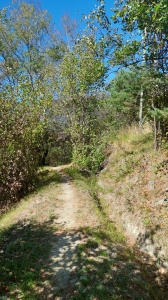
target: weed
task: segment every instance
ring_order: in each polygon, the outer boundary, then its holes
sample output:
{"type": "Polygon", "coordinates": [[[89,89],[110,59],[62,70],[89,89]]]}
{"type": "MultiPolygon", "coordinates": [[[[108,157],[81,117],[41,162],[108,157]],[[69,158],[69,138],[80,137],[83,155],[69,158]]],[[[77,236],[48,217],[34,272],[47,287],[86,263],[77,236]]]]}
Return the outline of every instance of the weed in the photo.
{"type": "Polygon", "coordinates": [[[102,249],[99,253],[100,256],[107,257],[108,255],[107,251],[103,250],[102,249]]]}
{"type": "Polygon", "coordinates": [[[143,222],[145,226],[149,227],[151,225],[151,221],[149,217],[144,217],[144,218],[143,222]]]}

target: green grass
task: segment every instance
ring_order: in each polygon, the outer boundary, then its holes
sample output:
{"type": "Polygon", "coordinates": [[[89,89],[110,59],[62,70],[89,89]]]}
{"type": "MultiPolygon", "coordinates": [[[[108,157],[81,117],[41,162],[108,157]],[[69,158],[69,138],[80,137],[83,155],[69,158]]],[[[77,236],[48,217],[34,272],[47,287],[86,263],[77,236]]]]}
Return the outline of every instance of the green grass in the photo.
{"type": "Polygon", "coordinates": [[[64,171],[69,177],[75,181],[81,180],[81,181],[85,180],[83,179],[86,178],[90,177],[90,175],[89,171],[80,169],[76,166],[71,166],[71,167],[64,169],[64,171]]]}
{"type": "MultiPolygon", "coordinates": [[[[96,195],[98,194],[99,187],[97,184],[97,178],[98,177],[94,176],[91,177],[85,174],[83,175],[79,169],[75,167],[71,167],[65,170],[64,170],[66,174],[68,174],[77,186],[78,187],[83,188],[83,190],[88,191],[91,196],[95,211],[93,212],[97,214],[99,219],[100,219],[101,225],[103,229],[107,236],[111,236],[112,240],[115,241],[120,242],[124,242],[124,236],[121,231],[117,230],[116,229],[115,225],[108,219],[106,212],[104,208],[105,204],[103,203],[103,199],[98,199],[100,198],[96,195]]],[[[98,238],[99,234],[97,234],[98,238]]]]}
{"type": "Polygon", "coordinates": [[[149,227],[151,225],[151,221],[149,217],[145,216],[143,222],[146,227],[149,227]]]}
{"type": "Polygon", "coordinates": [[[0,262],[1,260],[0,269],[0,296],[8,295],[10,300],[14,299],[18,299],[19,296],[22,299],[40,299],[40,298],[36,291],[37,286],[40,286],[43,280],[42,275],[45,271],[46,267],[45,263],[48,257],[50,251],[52,234],[51,225],[49,221],[45,224],[39,224],[30,220],[29,222],[19,222],[4,230],[0,234],[0,262]]]}
{"type": "Polygon", "coordinates": [[[41,190],[39,189],[43,189],[47,186],[52,183],[57,183],[57,184],[61,182],[62,182],[62,178],[60,174],[57,172],[53,170],[48,170],[48,167],[44,167],[40,169],[38,175],[38,185],[36,187],[36,191],[41,190]]]}

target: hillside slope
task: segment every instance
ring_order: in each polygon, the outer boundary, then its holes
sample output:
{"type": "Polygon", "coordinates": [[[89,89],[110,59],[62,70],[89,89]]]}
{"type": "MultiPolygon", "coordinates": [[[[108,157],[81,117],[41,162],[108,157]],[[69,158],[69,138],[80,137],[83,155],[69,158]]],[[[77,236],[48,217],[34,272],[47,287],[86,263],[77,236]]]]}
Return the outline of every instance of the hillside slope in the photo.
{"type": "Polygon", "coordinates": [[[101,172],[98,178],[98,185],[99,195],[102,204],[109,218],[117,223],[123,229],[131,244],[150,254],[157,262],[168,269],[168,220],[167,216],[168,210],[168,184],[167,180],[168,170],[168,159],[166,150],[161,150],[157,152],[153,150],[153,138],[151,130],[147,129],[140,131],[135,128],[133,128],[128,131],[119,135],[113,142],[109,143],[111,149],[111,153],[108,159],[108,165],[101,172]]]}

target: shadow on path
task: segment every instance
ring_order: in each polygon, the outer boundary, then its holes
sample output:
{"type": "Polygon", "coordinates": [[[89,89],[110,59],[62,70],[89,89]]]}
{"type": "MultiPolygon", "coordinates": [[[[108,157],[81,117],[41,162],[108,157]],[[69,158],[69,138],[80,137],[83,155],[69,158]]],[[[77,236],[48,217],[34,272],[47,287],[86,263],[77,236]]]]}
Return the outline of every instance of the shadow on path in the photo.
{"type": "Polygon", "coordinates": [[[159,273],[156,267],[147,255],[141,256],[139,252],[134,253],[140,257],[135,257],[127,248],[112,242],[108,235],[106,235],[98,228],[93,229],[89,228],[81,228],[80,231],[76,231],[69,233],[64,232],[60,233],[57,244],[53,247],[50,266],[56,275],[56,281],[52,283],[53,289],[53,296],[58,297],[52,299],[96,299],[104,300],[111,299],[152,299],[163,300],[167,299],[168,291],[167,283],[168,279],[165,275],[159,273]]]}
{"type": "Polygon", "coordinates": [[[85,300],[96,299],[104,300],[111,299],[152,299],[163,300],[167,299],[168,291],[167,285],[168,279],[165,274],[160,274],[152,261],[146,256],[142,256],[137,252],[133,254],[125,247],[112,242],[109,236],[105,234],[100,228],[83,228],[69,232],[63,231],[53,231],[53,218],[51,220],[42,224],[27,220],[17,223],[1,233],[0,246],[0,299],[81,299],[85,300]]]}
{"type": "Polygon", "coordinates": [[[45,289],[49,289],[45,282],[46,278],[46,274],[48,274],[48,263],[47,265],[48,258],[51,248],[51,241],[55,236],[52,230],[52,220],[43,224],[37,223],[30,220],[26,220],[12,225],[9,229],[1,231],[0,237],[0,299],[42,299],[39,295],[40,290],[45,296],[45,289]],[[6,298],[1,298],[3,295],[6,298]]]}

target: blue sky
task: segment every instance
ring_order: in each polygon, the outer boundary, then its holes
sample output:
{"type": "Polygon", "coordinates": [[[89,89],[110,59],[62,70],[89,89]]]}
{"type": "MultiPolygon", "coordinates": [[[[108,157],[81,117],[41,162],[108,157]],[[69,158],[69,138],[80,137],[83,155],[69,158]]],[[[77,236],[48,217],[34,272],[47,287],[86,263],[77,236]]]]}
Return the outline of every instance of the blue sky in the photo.
{"type": "MultiPolygon", "coordinates": [[[[75,18],[80,21],[81,17],[82,13],[83,14],[87,15],[91,10],[95,8],[95,5],[99,5],[99,2],[96,0],[38,0],[36,1],[41,3],[43,9],[45,9],[49,11],[53,18],[55,23],[59,26],[60,22],[60,18],[66,13],[70,13],[71,18],[75,18]]],[[[6,6],[10,5],[11,1],[9,0],[0,0],[0,9],[1,9],[6,6]]],[[[106,0],[106,4],[108,9],[113,6],[114,2],[114,0],[106,0]]]]}
{"type": "MultiPolygon", "coordinates": [[[[60,29],[59,25],[61,24],[61,16],[66,15],[64,14],[69,13],[71,18],[74,19],[74,18],[78,20],[79,21],[81,20],[82,14],[87,15],[95,8],[95,4],[97,7],[100,3],[96,0],[34,0],[36,4],[38,1],[41,5],[42,9],[48,10],[49,12],[52,16],[53,20],[56,25],[57,28],[60,29]]],[[[110,8],[114,7],[114,1],[116,0],[105,0],[106,4],[107,11],[109,16],[111,16],[110,8]]],[[[3,9],[2,8],[10,5],[12,1],[10,0],[0,0],[0,9],[3,9]]],[[[113,76],[111,73],[110,77],[113,76]]]]}

